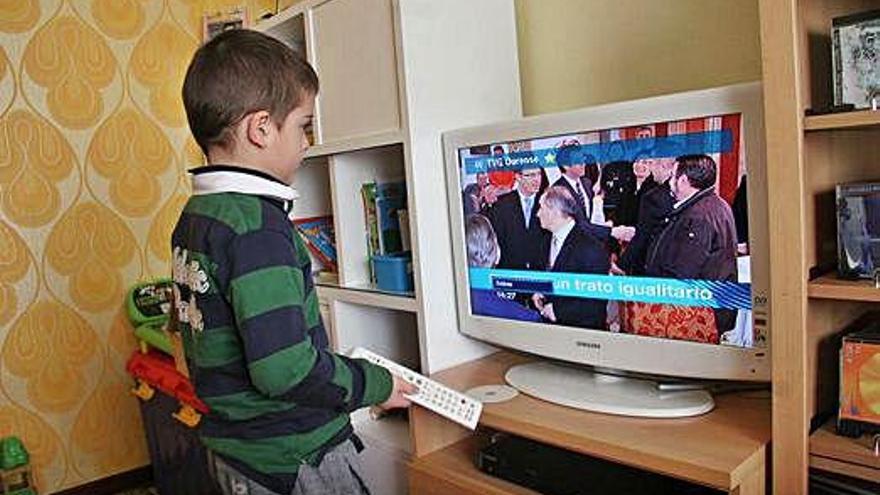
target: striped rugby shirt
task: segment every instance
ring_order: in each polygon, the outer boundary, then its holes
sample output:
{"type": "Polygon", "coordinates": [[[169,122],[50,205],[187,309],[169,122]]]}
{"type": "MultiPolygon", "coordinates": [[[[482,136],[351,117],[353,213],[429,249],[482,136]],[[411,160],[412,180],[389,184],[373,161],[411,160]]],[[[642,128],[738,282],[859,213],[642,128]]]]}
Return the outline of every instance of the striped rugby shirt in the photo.
{"type": "Polygon", "coordinates": [[[198,427],[203,444],[230,465],[275,492],[288,493],[293,489],[299,464],[317,464],[326,451],[353,436],[348,412],[387,400],[392,390],[391,376],[385,369],[332,353],[320,316],[307,250],[287,217],[296,194],[292,188],[261,172],[236,167],[213,165],[192,171],[193,196],[187,201],[172,235],[175,322],[181,333],[190,374],[199,397],[211,408],[198,427]]]}

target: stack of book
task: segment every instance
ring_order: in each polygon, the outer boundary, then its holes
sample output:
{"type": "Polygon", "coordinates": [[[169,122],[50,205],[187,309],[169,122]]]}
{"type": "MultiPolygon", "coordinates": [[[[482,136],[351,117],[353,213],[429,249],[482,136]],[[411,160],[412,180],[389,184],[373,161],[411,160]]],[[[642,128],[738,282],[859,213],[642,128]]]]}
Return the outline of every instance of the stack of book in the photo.
{"type": "MultiPolygon", "coordinates": [[[[377,255],[386,255],[399,253],[410,250],[408,228],[409,224],[407,211],[405,182],[401,181],[383,183],[371,182],[362,184],[361,192],[364,209],[366,232],[367,254],[370,259],[377,255]]],[[[371,273],[372,282],[375,283],[375,273],[371,273]]]]}
{"type": "Polygon", "coordinates": [[[314,267],[313,271],[318,272],[326,271],[337,272],[337,256],[335,242],[335,233],[332,215],[295,219],[294,224],[312,255],[314,267]]]}

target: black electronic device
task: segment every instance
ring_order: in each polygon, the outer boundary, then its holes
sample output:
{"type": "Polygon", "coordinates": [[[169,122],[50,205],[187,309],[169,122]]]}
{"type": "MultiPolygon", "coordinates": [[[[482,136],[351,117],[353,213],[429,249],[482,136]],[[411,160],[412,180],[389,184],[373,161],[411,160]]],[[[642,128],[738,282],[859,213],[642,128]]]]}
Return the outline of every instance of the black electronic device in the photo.
{"type": "Polygon", "coordinates": [[[608,495],[642,493],[656,495],[711,495],[725,493],[714,489],[692,484],[673,478],[569,451],[523,438],[505,434],[496,434],[488,445],[477,451],[476,462],[477,468],[488,474],[547,495],[608,495]]]}

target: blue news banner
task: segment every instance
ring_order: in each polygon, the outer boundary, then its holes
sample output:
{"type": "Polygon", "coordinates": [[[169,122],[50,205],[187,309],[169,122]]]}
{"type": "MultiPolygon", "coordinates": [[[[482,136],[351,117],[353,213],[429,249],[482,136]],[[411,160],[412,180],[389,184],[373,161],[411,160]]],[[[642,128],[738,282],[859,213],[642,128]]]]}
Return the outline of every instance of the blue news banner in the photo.
{"type": "Polygon", "coordinates": [[[697,306],[723,309],[752,310],[751,284],[702,280],[687,280],[641,277],[549,272],[528,272],[524,271],[482,268],[469,268],[470,284],[472,289],[510,292],[539,293],[558,296],[690,306],[697,306]]]}
{"type": "MultiPolygon", "coordinates": [[[[578,145],[568,148],[569,153],[576,153],[582,161],[588,156],[593,158],[590,162],[608,163],[614,161],[633,161],[639,158],[673,158],[684,155],[726,153],[733,149],[733,133],[728,129],[723,130],[695,132],[655,138],[622,140],[578,145]]],[[[537,168],[554,168],[560,165],[569,165],[557,159],[560,150],[556,148],[544,148],[531,150],[514,152],[491,156],[469,156],[463,158],[463,170],[466,175],[496,171],[514,171],[537,168]]]]}

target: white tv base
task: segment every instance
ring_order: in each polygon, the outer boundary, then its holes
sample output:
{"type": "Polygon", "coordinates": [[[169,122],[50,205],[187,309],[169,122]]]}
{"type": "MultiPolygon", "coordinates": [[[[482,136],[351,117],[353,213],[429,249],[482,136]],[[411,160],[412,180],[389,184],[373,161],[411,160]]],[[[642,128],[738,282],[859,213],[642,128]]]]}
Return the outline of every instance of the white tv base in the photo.
{"type": "Polygon", "coordinates": [[[574,408],[617,415],[652,418],[675,418],[697,416],[711,411],[715,406],[712,397],[706,390],[663,390],[655,381],[600,373],[589,370],[542,361],[538,361],[512,366],[505,375],[505,379],[510,385],[524,393],[546,401],[574,408]]]}

